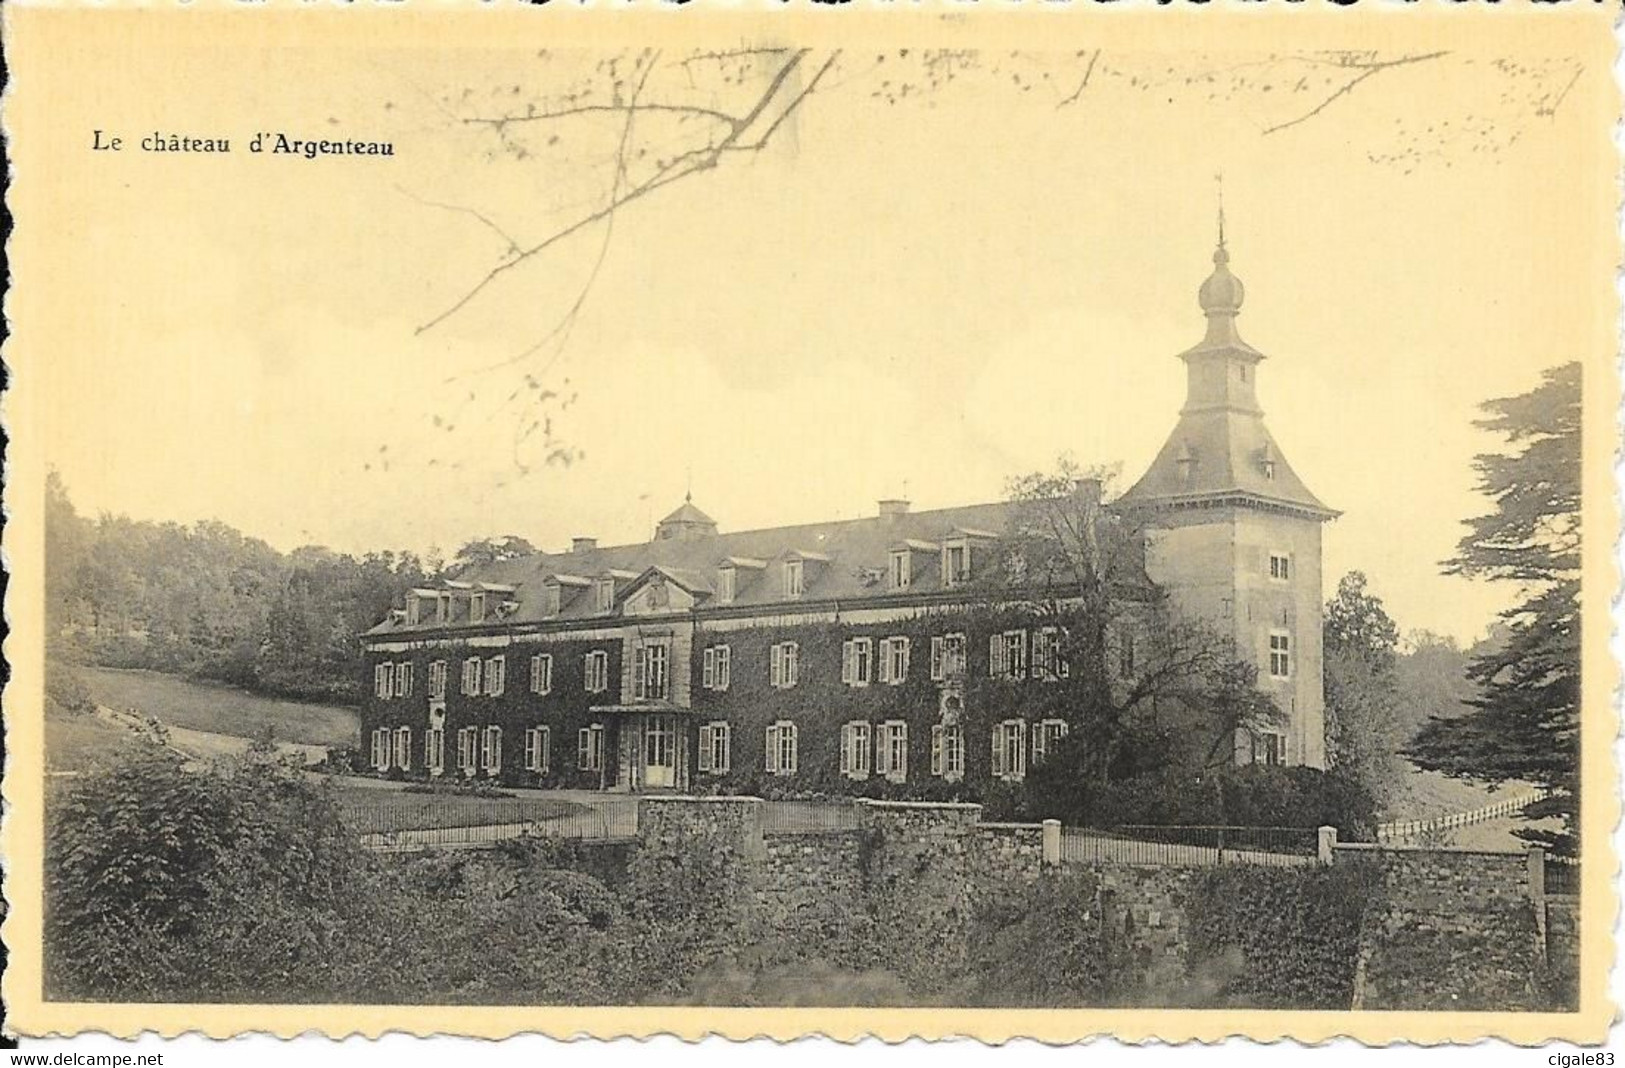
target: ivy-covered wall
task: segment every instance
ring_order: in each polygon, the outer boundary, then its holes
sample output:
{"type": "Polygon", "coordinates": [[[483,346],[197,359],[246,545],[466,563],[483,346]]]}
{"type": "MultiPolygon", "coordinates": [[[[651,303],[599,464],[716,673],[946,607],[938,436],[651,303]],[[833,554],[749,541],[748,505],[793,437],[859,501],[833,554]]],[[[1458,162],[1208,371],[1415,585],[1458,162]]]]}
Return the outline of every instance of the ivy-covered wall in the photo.
{"type": "MultiPolygon", "coordinates": [[[[368,698],[362,710],[361,755],[369,758],[371,733],[377,727],[412,728],[411,778],[425,778],[424,736],[429,724],[429,672],[431,661],[446,660],[445,767],[439,778],[455,782],[464,778],[457,764],[457,732],[464,727],[502,727],[501,773],[493,778],[505,785],[596,789],[601,785],[600,772],[577,769],[578,730],[593,723],[610,723],[589,709],[618,700],[623,643],[617,638],[573,638],[564,634],[545,641],[513,643],[499,648],[450,642],[408,652],[367,651],[365,670],[369,696],[377,663],[412,663],[412,693],[410,697],[368,698]],[[506,657],[504,693],[496,696],[462,694],[462,661],[477,654],[483,661],[499,654],[506,657]],[[525,730],[541,725],[551,728],[551,751],[545,775],[525,769],[525,730]],[[586,654],[598,649],[608,653],[608,691],[589,694],[585,688],[586,654]],[[552,656],[551,691],[543,696],[531,692],[531,656],[542,652],[552,656]]],[[[605,730],[603,782],[615,782],[615,741],[612,731],[605,730]]],[[[481,766],[474,777],[492,779],[481,766]]]]}

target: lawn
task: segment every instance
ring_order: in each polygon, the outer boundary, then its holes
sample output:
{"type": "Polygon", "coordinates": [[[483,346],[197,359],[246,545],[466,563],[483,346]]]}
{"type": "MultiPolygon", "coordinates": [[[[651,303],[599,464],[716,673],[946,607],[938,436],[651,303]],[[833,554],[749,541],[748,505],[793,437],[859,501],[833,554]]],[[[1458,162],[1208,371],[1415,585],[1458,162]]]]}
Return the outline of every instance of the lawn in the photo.
{"type": "Polygon", "coordinates": [[[1507,783],[1492,792],[1486,785],[1448,777],[1438,772],[1423,771],[1412,768],[1406,782],[1406,796],[1394,806],[1395,811],[1385,818],[1399,820],[1424,819],[1470,811],[1513,797],[1528,790],[1530,786],[1520,783],[1507,783]]]}
{"type": "Polygon", "coordinates": [[[94,767],[103,762],[135,737],[129,731],[87,713],[46,714],[44,722],[45,765],[48,772],[80,772],[94,767]]]}
{"type": "Polygon", "coordinates": [[[201,683],[150,671],[85,668],[82,673],[97,703],[121,710],[134,708],[144,715],[155,715],[167,725],[246,738],[257,738],[269,724],[276,740],[316,745],[358,745],[360,717],[354,708],[268,698],[220,684],[201,683]]]}
{"type": "Polygon", "coordinates": [[[398,831],[502,825],[555,821],[591,821],[596,814],[587,806],[561,799],[527,796],[507,798],[491,798],[447,793],[429,794],[357,787],[347,788],[341,785],[337,790],[339,806],[350,829],[363,834],[393,833],[398,831]]]}

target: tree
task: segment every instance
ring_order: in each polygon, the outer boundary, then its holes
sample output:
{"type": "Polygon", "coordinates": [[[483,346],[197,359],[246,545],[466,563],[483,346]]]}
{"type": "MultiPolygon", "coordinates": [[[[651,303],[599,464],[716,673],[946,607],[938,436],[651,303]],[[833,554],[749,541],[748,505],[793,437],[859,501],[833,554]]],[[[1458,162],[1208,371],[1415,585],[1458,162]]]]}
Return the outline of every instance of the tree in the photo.
{"type": "Polygon", "coordinates": [[[1524,812],[1529,820],[1555,814],[1563,818],[1562,832],[1520,828],[1519,837],[1566,853],[1576,850],[1580,724],[1580,592],[1581,368],[1577,362],[1544,371],[1541,384],[1526,394],[1487,401],[1479,425],[1507,439],[1505,451],[1475,457],[1479,489],[1495,503],[1493,511],[1470,520],[1456,556],[1444,563],[1445,573],[1518,584],[1521,601],[1500,614],[1506,629],[1506,642],[1474,656],[1467,672],[1479,689],[1470,712],[1456,718],[1432,718],[1415,737],[1407,754],[1419,767],[1491,782],[1530,781],[1553,791],[1549,800],[1524,812]]]}
{"type": "Polygon", "coordinates": [[[1403,741],[1399,725],[1399,695],[1397,673],[1398,629],[1378,597],[1368,592],[1366,575],[1356,570],[1341,578],[1336,594],[1326,605],[1324,621],[1324,684],[1328,765],[1360,783],[1381,805],[1390,806],[1398,800],[1403,786],[1403,770],[1397,754],[1403,741]]]}
{"type": "Polygon", "coordinates": [[[1256,686],[1257,668],[1235,658],[1231,642],[1203,620],[1179,618],[1145,572],[1144,535],[1136,516],[1112,509],[1105,498],[1116,471],[1105,467],[1086,468],[1063,456],[1054,471],[1012,479],[1007,495],[1012,507],[1009,529],[996,551],[1003,567],[982,571],[983,595],[1007,603],[1013,598],[1056,628],[1066,673],[1054,681],[1055,698],[1069,727],[1069,742],[1046,759],[1047,771],[1033,775],[1031,791],[1048,792],[1082,780],[1098,782],[1140,774],[1180,758],[1176,735],[1198,733],[1208,745],[1191,756],[1208,767],[1231,762],[1237,729],[1266,729],[1280,722],[1280,708],[1256,686]],[[1183,717],[1187,730],[1174,730],[1164,717],[1183,717]]]}
{"type": "Polygon", "coordinates": [[[475,567],[531,555],[538,551],[527,539],[517,535],[509,534],[503,536],[474,539],[463,545],[447,565],[448,573],[457,574],[475,567]]]}

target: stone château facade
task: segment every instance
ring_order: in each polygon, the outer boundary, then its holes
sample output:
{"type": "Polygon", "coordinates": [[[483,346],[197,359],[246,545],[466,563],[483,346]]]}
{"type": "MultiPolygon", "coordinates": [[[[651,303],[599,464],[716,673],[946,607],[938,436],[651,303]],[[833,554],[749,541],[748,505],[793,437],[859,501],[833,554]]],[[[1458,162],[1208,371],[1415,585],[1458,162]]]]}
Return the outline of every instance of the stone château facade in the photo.
{"type": "MultiPolygon", "coordinates": [[[[372,769],[406,776],[495,777],[509,783],[626,790],[761,789],[770,778],[789,790],[933,793],[1020,779],[1068,730],[1056,683],[1065,672],[1058,631],[1018,598],[990,605],[977,583],[996,568],[1015,506],[999,502],[919,513],[892,499],[864,519],[729,533],[687,499],[643,543],[609,547],[578,537],[569,550],[490,563],[431,588],[420,588],[363,639],[371,697],[363,710],[363,739],[372,769]]],[[[1187,402],[1168,441],[1144,476],[1108,509],[1140,530],[1143,558],[1115,585],[1108,669],[1122,686],[1134,678],[1136,643],[1146,641],[1164,591],[1175,609],[1207,618],[1229,636],[1288,716],[1282,732],[1237,732],[1236,760],[1322,766],[1320,524],[1335,515],[1301,484],[1265,428],[1254,390],[1261,355],[1235,331],[1243,294],[1221,236],[1213,273],[1200,290],[1207,337],[1181,356],[1189,370],[1187,402]]],[[[1098,484],[1084,482],[1077,492],[1098,495],[1098,484]]]]}

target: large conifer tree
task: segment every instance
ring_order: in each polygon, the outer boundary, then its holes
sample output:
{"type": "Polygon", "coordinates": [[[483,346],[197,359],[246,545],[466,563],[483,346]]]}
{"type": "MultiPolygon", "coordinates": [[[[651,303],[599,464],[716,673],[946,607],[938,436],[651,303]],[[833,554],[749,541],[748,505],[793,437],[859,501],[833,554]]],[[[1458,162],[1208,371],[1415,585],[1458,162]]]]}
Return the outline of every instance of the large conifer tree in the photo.
{"type": "Polygon", "coordinates": [[[1527,828],[1518,832],[1524,839],[1570,853],[1576,846],[1580,718],[1580,602],[1581,368],[1576,362],[1546,371],[1540,385],[1526,394],[1486,402],[1480,425],[1507,438],[1507,450],[1476,457],[1480,489],[1496,503],[1493,511],[1472,520],[1455,557],[1445,563],[1446,573],[1518,583],[1523,591],[1518,604],[1503,613],[1508,638],[1472,660],[1468,675],[1481,689],[1473,711],[1457,718],[1434,718],[1420,730],[1407,755],[1422,768],[1493,782],[1524,780],[1551,788],[1554,796],[1525,814],[1531,817],[1562,815],[1566,824],[1561,834],[1527,828]]]}

